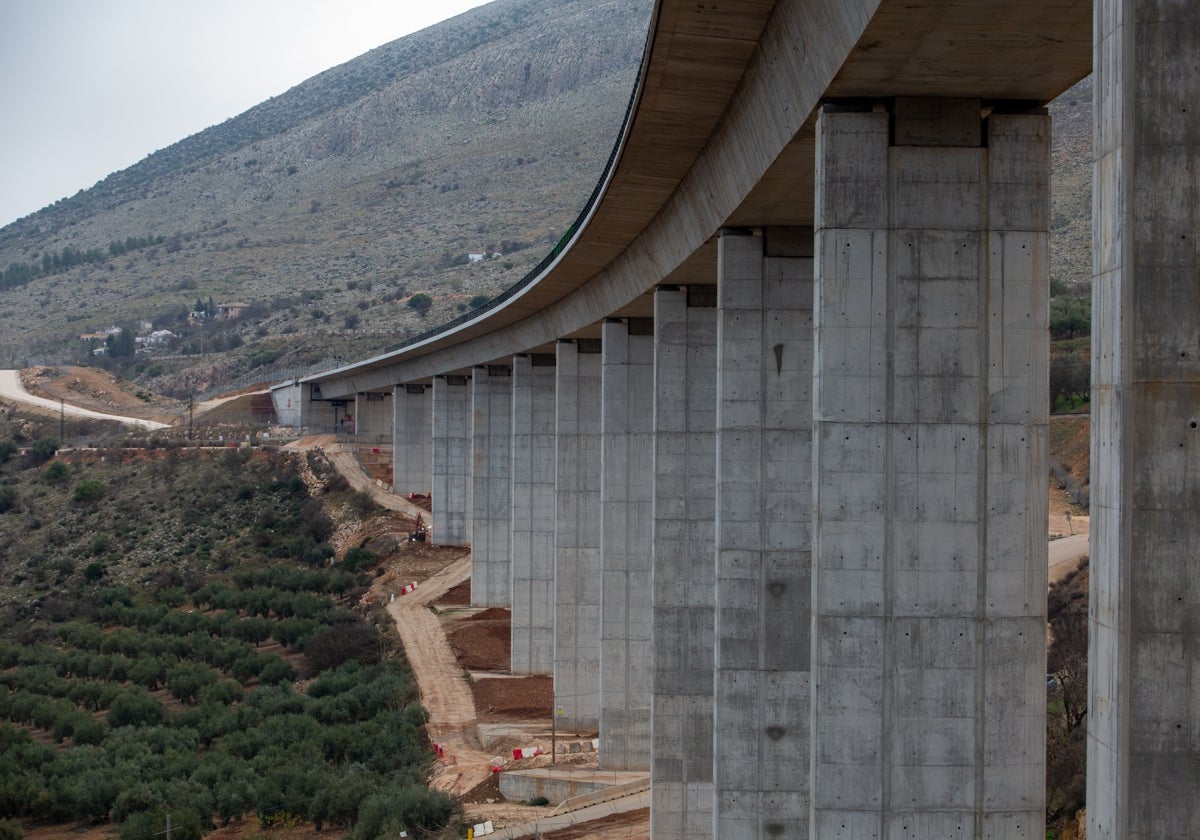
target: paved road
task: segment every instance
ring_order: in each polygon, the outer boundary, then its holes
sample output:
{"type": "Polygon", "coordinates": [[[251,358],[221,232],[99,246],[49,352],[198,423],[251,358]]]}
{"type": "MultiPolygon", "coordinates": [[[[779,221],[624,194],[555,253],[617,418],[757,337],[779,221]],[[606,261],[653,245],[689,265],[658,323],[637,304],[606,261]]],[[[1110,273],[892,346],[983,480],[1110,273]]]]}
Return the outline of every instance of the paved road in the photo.
{"type": "Polygon", "coordinates": [[[1084,532],[1049,542],[1048,561],[1048,579],[1051,584],[1057,581],[1074,569],[1079,559],[1090,554],[1090,541],[1088,532],[1084,532]]]}
{"type": "Polygon", "coordinates": [[[112,420],[153,430],[167,428],[169,424],[137,418],[127,417],[99,412],[32,395],[22,388],[17,370],[0,370],[0,398],[58,412],[62,410],[66,415],[95,419],[112,420]]]}

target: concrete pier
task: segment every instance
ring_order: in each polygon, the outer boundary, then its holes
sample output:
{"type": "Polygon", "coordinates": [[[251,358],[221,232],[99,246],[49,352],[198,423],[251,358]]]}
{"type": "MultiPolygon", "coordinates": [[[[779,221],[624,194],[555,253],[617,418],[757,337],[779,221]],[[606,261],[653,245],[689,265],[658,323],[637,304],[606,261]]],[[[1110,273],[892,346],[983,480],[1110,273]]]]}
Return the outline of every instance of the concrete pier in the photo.
{"type": "Polygon", "coordinates": [[[472,548],[471,605],[508,607],[511,602],[511,529],[512,407],[511,366],[476,366],[472,375],[472,506],[470,543],[472,548]]]}
{"type": "Polygon", "coordinates": [[[556,480],[554,674],[555,715],[559,726],[568,731],[585,732],[598,729],[599,723],[601,600],[600,519],[601,421],[601,348],[598,340],[563,340],[557,344],[556,387],[556,480]]]}
{"type": "Polygon", "coordinates": [[[432,490],[432,397],[430,387],[420,384],[396,385],[393,391],[393,488],[396,493],[407,495],[413,493],[430,494],[432,490]]]}
{"type": "Polygon", "coordinates": [[[1198,305],[1200,190],[1196,174],[1200,164],[1200,66],[1200,18],[1194,4],[1098,0],[1095,5],[1094,255],[1092,357],[1092,500],[1087,803],[1088,840],[1200,837],[1200,530],[1200,309],[1198,305]]]}
{"type": "Polygon", "coordinates": [[[452,545],[467,544],[470,538],[469,517],[471,506],[471,409],[469,377],[456,375],[434,376],[432,391],[432,430],[433,450],[432,473],[432,517],[431,542],[452,545]]]}
{"type": "Polygon", "coordinates": [[[391,438],[393,434],[394,411],[392,403],[392,394],[377,392],[356,393],[354,413],[354,434],[360,436],[370,436],[378,438],[391,438]]]}
{"type": "Polygon", "coordinates": [[[653,630],[654,647],[651,833],[656,838],[709,838],[713,836],[713,720],[715,563],[714,559],[716,407],[716,308],[712,286],[688,289],[662,288],[655,293],[655,396],[653,630]]]}
{"type": "Polygon", "coordinates": [[[1047,264],[1049,125],[1045,115],[993,113],[982,123],[977,100],[896,100],[893,113],[852,112],[827,104],[818,119],[817,140],[813,601],[812,838],[900,837],[1043,838],[1044,828],[1047,397],[1047,264]]]}
{"type": "Polygon", "coordinates": [[[714,717],[715,761],[715,836],[724,840],[808,836],[808,769],[810,693],[811,501],[813,230],[773,228],[760,232],[729,231],[719,240],[716,451],[716,691],[714,717]]]}
{"type": "Polygon", "coordinates": [[[554,540],[556,507],[555,490],[555,368],[553,356],[520,355],[513,358],[512,387],[513,422],[512,429],[512,552],[511,669],[513,673],[553,674],[554,628],[554,540]]]}
{"type": "Polygon", "coordinates": [[[629,322],[610,320],[603,325],[601,526],[602,614],[600,665],[600,764],[606,770],[650,770],[650,712],[653,651],[651,638],[653,521],[653,455],[654,346],[653,321],[642,319],[629,322]]]}

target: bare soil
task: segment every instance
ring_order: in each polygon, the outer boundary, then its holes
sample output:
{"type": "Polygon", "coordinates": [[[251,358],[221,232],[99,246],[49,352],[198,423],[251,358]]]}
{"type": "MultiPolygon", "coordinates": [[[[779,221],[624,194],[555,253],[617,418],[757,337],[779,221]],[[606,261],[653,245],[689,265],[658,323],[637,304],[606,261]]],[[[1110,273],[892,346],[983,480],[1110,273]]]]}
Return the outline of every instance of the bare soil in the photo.
{"type": "MultiPolygon", "coordinates": [[[[1090,469],[1090,419],[1088,415],[1059,415],[1051,418],[1049,433],[1050,456],[1061,463],[1075,480],[1084,487],[1089,487],[1090,469]]],[[[1076,504],[1065,491],[1059,488],[1054,480],[1050,479],[1048,522],[1048,534],[1051,539],[1075,534],[1088,533],[1090,526],[1090,512],[1076,504]]]]}
{"type": "Polygon", "coordinates": [[[614,815],[604,819],[557,831],[547,832],[542,835],[545,840],[649,840],[649,808],[614,815]]]}
{"type": "Polygon", "coordinates": [[[170,423],[179,419],[181,408],[177,401],[149,392],[130,382],[118,379],[102,369],[76,366],[62,368],[38,366],[21,370],[20,377],[23,387],[31,393],[48,399],[65,401],[73,405],[104,412],[119,409],[122,415],[170,423]]]}
{"type": "Polygon", "coordinates": [[[503,609],[490,609],[471,616],[446,621],[445,632],[451,647],[460,665],[466,670],[495,671],[507,671],[510,666],[511,638],[511,622],[509,610],[503,609]]]}

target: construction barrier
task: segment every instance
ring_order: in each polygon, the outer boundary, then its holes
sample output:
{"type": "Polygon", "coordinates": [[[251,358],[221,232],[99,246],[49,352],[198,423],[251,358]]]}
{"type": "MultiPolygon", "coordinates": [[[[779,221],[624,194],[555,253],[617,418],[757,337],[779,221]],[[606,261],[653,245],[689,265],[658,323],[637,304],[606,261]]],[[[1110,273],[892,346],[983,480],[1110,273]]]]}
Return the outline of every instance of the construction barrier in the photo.
{"type": "Polygon", "coordinates": [[[412,582],[402,587],[400,594],[403,595],[409,594],[417,588],[417,582],[412,582]]]}
{"type": "Polygon", "coordinates": [[[513,759],[516,760],[523,758],[538,756],[543,754],[540,747],[528,747],[530,748],[516,749],[513,750],[513,759]]]}

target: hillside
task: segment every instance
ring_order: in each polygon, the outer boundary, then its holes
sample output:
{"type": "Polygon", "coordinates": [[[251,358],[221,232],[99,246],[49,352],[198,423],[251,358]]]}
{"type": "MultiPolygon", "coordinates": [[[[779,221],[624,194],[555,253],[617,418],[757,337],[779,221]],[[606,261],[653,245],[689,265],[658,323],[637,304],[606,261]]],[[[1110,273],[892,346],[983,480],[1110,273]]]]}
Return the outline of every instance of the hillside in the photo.
{"type": "MultiPolygon", "coordinates": [[[[236,349],[246,367],[255,353],[274,362],[367,352],[458,313],[475,295],[491,295],[515,282],[548,251],[581,209],[611,153],[632,92],[649,18],[650,0],[499,0],[371,51],[221,124],[177,143],[77,195],[0,229],[0,266],[7,270],[0,300],[0,362],[76,358],[87,352],[77,336],[113,325],[134,327],[143,320],[184,335],[175,351],[189,354],[236,349]],[[244,302],[255,305],[237,328],[214,331],[187,324],[186,314],[211,298],[215,303],[244,302]],[[47,257],[63,257],[63,270],[9,285],[12,266],[50,266],[47,257]],[[431,293],[435,305],[424,316],[403,303],[419,290],[431,293]],[[469,266],[468,253],[503,254],[469,266]],[[76,254],[103,258],[70,266],[76,254]]],[[[193,378],[184,390],[202,388],[225,373],[220,365],[193,378]]],[[[160,367],[166,374],[193,358],[160,367]]]]}
{"type": "MultiPolygon", "coordinates": [[[[179,142],[77,194],[0,230],[0,364],[9,367],[80,360],[91,352],[79,336],[115,325],[143,331],[143,321],[176,334],[154,357],[126,360],[121,371],[150,389],[180,398],[254,370],[363,356],[456,315],[516,282],[547,253],[584,205],[609,158],[633,90],[652,0],[497,0],[460,16],[371,51],[223,123],[179,142]],[[235,301],[250,305],[238,322],[188,319],[188,313],[235,301]],[[431,296],[429,311],[417,306],[417,292],[431,296]],[[488,256],[472,264],[469,253],[488,256]]],[[[1055,125],[1051,274],[1084,293],[1090,276],[1091,80],[1064,94],[1051,108],[1055,125]]]]}

